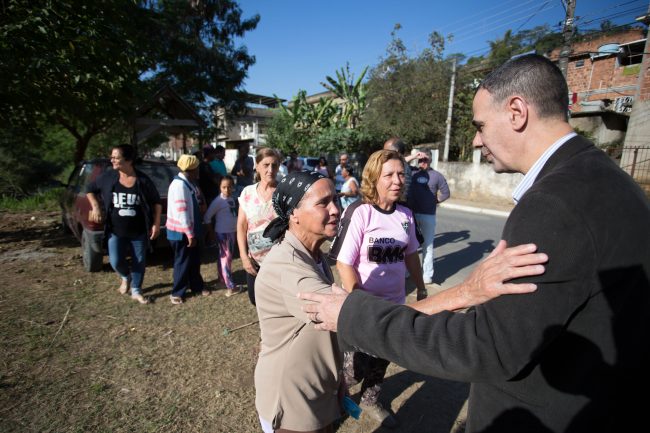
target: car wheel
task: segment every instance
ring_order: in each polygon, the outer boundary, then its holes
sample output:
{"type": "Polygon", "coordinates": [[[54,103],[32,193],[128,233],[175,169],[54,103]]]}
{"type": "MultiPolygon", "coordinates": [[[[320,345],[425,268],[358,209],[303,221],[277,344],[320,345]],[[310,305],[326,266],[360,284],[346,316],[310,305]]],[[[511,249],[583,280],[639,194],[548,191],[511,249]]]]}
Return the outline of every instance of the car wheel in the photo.
{"type": "Polygon", "coordinates": [[[93,247],[92,243],[85,229],[82,233],[82,237],[81,241],[82,247],[82,257],[84,269],[88,272],[97,272],[101,270],[103,259],[103,253],[95,251],[93,247]]]}

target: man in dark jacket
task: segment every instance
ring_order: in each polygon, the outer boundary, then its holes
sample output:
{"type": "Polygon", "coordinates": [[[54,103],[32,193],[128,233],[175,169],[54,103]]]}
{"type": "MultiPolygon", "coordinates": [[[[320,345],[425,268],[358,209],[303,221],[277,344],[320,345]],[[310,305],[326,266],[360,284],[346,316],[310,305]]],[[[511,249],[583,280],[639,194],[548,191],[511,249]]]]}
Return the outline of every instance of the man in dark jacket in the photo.
{"type": "Polygon", "coordinates": [[[603,152],[573,132],[566,118],[568,88],[558,68],[542,56],[526,55],[507,62],[484,79],[474,99],[475,145],[498,172],[518,172],[526,175],[514,193],[516,205],[505,225],[503,236],[510,246],[533,241],[549,258],[544,275],[517,280],[537,283],[537,291],[528,294],[503,296],[474,307],[464,314],[445,311],[428,316],[404,306],[395,306],[357,291],[349,295],[302,295],[320,303],[304,307],[323,329],[338,330],[339,343],[395,362],[412,370],[448,379],[472,382],[469,400],[467,432],[593,432],[632,431],[646,406],[645,391],[649,383],[650,347],[650,205],[640,188],[603,152]]]}

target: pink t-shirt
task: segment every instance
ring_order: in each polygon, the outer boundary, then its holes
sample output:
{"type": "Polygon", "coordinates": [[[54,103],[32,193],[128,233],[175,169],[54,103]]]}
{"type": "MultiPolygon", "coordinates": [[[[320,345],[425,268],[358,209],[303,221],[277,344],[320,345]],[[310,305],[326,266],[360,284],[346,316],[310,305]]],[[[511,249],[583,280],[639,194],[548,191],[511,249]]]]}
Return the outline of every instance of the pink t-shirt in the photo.
{"type": "Polygon", "coordinates": [[[405,303],[405,279],[406,273],[405,256],[417,252],[418,244],[416,237],[414,219],[410,210],[398,204],[393,211],[384,211],[370,204],[361,204],[348,207],[344,214],[344,221],[348,211],[353,212],[346,227],[342,227],[335,242],[335,246],[338,250],[337,260],[353,267],[357,270],[363,290],[383,299],[398,303],[405,303]]]}

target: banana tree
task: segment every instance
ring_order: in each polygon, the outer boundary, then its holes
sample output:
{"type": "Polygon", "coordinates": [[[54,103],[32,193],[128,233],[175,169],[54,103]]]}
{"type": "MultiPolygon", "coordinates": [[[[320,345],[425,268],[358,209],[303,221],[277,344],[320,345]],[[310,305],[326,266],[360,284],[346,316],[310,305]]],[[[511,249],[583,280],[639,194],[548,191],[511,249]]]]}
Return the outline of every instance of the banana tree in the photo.
{"type": "Polygon", "coordinates": [[[326,82],[321,83],[325,88],[334,94],[343,101],[339,106],[339,119],[342,124],[351,129],[355,129],[359,124],[361,117],[367,106],[366,95],[367,97],[366,85],[363,80],[369,67],[364,68],[358,79],[354,80],[354,75],[350,72],[349,63],[346,67],[336,72],[336,79],[330,76],[326,76],[326,82]]]}
{"type": "Polygon", "coordinates": [[[306,91],[300,90],[296,96],[294,96],[288,106],[280,104],[281,110],[290,116],[293,121],[294,127],[299,130],[318,130],[326,128],[333,124],[333,120],[337,113],[332,99],[328,99],[320,98],[317,103],[313,104],[307,102],[306,95],[306,91]]]}

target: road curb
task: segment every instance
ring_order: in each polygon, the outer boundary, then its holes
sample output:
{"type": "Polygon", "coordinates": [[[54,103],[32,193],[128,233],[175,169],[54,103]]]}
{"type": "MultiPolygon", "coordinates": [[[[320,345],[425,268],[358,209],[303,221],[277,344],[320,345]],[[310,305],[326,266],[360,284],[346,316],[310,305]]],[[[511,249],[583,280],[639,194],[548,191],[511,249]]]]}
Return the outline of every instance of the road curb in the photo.
{"type": "Polygon", "coordinates": [[[509,217],[510,213],[509,211],[502,211],[491,209],[462,205],[450,203],[443,203],[439,205],[445,208],[463,211],[466,212],[481,214],[496,216],[505,218],[509,217]]]}

